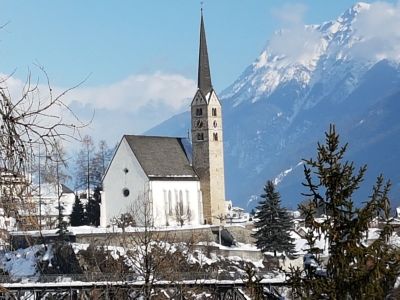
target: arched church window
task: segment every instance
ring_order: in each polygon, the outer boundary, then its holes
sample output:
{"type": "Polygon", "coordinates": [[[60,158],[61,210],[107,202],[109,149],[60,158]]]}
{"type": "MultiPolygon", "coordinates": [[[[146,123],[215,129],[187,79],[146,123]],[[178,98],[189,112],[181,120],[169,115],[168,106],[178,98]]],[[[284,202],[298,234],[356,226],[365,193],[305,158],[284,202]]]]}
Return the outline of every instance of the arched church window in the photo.
{"type": "Polygon", "coordinates": [[[189,192],[188,190],[184,191],[186,192],[186,207],[189,212],[190,209],[190,203],[189,192]]]}
{"type": "Polygon", "coordinates": [[[175,205],[179,203],[179,194],[178,190],[175,190],[175,205]]]}
{"type": "Polygon", "coordinates": [[[181,189],[179,192],[179,201],[182,202],[183,202],[183,193],[181,189]]]}
{"type": "Polygon", "coordinates": [[[168,209],[169,215],[172,215],[172,210],[173,212],[172,205],[173,207],[172,202],[172,193],[170,189],[168,192],[168,209]]]}
{"type": "Polygon", "coordinates": [[[188,204],[190,200],[190,197],[189,190],[187,190],[185,191],[186,195],[186,200],[188,204]]]}
{"type": "Polygon", "coordinates": [[[198,128],[202,128],[203,124],[203,121],[199,119],[199,120],[196,121],[195,127],[198,128]]]}
{"type": "Polygon", "coordinates": [[[214,141],[218,141],[218,133],[213,133],[213,139],[214,141]]]}
{"type": "Polygon", "coordinates": [[[217,121],[215,119],[213,123],[214,128],[216,128],[218,125],[217,121]]]}
{"type": "Polygon", "coordinates": [[[216,117],[217,115],[217,108],[212,108],[212,116],[216,117]]]}
{"type": "Polygon", "coordinates": [[[203,112],[202,114],[202,108],[196,108],[196,116],[202,116],[203,112]]]}

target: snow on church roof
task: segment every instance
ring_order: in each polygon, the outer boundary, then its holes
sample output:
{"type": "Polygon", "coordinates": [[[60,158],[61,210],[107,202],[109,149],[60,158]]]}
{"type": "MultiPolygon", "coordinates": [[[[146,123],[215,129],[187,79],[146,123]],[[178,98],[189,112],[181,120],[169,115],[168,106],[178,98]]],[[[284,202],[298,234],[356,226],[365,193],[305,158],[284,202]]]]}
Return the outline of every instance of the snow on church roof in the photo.
{"type": "Polygon", "coordinates": [[[193,168],[190,163],[191,153],[191,149],[187,147],[187,143],[184,138],[149,136],[125,135],[124,137],[138,160],[144,171],[150,179],[155,178],[177,178],[181,179],[188,178],[198,180],[198,178],[193,168]]]}

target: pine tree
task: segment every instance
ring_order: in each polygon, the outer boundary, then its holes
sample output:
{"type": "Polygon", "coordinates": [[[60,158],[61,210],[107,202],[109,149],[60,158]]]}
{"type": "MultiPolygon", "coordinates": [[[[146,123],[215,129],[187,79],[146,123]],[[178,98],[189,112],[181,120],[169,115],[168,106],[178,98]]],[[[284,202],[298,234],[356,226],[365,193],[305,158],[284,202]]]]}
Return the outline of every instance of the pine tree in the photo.
{"type": "MultiPolygon", "coordinates": [[[[64,241],[67,240],[67,235],[69,232],[67,227],[68,225],[68,223],[64,220],[62,215],[60,214],[59,213],[58,220],[57,229],[56,234],[58,234],[60,240],[64,241]]],[[[59,209],[63,210],[63,208],[61,208],[59,209]]]]}
{"type": "Polygon", "coordinates": [[[268,181],[264,188],[265,194],[260,196],[265,200],[261,200],[257,209],[256,217],[258,220],[254,223],[257,230],[253,235],[256,240],[257,248],[264,252],[267,251],[273,251],[276,258],[276,251],[282,252],[293,253],[294,251],[294,239],[290,236],[290,232],[293,226],[292,219],[285,208],[281,207],[281,202],[279,193],[275,191],[275,187],[272,181],[268,181]]]}
{"type": "Polygon", "coordinates": [[[99,226],[100,224],[100,187],[96,187],[94,191],[94,193],[93,197],[90,197],[86,205],[86,213],[87,221],[88,225],[99,226]]]}
{"type": "Polygon", "coordinates": [[[393,287],[400,270],[399,252],[386,243],[394,230],[390,222],[390,206],[388,196],[390,186],[389,182],[385,184],[382,176],[378,177],[377,182],[369,199],[361,208],[357,208],[353,201],[353,194],[360,186],[366,171],[366,166],[362,166],[356,173],[352,162],[343,162],[347,144],[341,147],[339,143],[339,135],[335,133],[335,128],[332,124],[326,136],[326,145],[318,144],[318,152],[316,160],[305,160],[304,172],[306,182],[302,184],[309,190],[305,195],[311,201],[309,205],[301,205],[300,209],[305,217],[306,226],[310,229],[307,239],[311,250],[315,249],[315,241],[319,238],[327,238],[329,257],[326,268],[323,272],[310,268],[304,270],[292,268],[289,281],[292,286],[295,296],[308,299],[339,299],[384,299],[393,287]],[[378,238],[369,246],[364,243],[370,222],[378,215],[383,221],[383,227],[378,238]],[[315,217],[316,210],[320,207],[324,207],[328,216],[323,222],[316,222],[315,217]]]}
{"type": "Polygon", "coordinates": [[[86,225],[86,223],[85,218],[86,220],[84,208],[82,203],[78,196],[79,195],[76,195],[75,200],[70,218],[70,222],[71,226],[77,226],[86,225]]]}

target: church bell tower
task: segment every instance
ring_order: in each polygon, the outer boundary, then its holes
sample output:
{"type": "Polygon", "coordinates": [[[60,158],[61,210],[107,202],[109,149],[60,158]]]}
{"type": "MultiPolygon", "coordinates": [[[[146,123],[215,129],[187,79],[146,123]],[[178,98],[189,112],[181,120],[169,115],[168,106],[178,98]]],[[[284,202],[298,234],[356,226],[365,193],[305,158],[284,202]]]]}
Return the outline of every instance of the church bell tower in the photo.
{"type": "Polygon", "coordinates": [[[200,36],[198,71],[198,88],[191,104],[191,127],[193,155],[193,166],[200,179],[200,183],[202,195],[204,222],[208,224],[219,224],[222,216],[225,217],[225,190],[224,169],[223,146],[222,112],[220,102],[212,86],[211,77],[203,18],[203,13],[201,13],[200,36]]]}

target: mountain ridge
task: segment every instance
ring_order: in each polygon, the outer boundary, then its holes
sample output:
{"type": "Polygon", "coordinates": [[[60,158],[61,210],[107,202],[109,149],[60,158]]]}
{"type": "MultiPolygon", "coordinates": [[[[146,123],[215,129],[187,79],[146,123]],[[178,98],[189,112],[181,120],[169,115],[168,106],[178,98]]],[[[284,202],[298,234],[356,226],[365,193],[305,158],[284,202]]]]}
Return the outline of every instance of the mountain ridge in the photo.
{"type": "MultiPolygon", "coordinates": [[[[395,116],[400,110],[397,99],[400,95],[400,53],[396,54],[369,51],[368,55],[360,55],[360,49],[373,38],[361,35],[359,20],[376,9],[373,5],[360,2],[354,5],[335,20],[318,25],[306,25],[299,29],[282,30],[276,33],[259,56],[242,74],[239,78],[221,93],[224,118],[224,144],[227,197],[245,208],[249,200],[257,199],[266,180],[275,178],[285,204],[292,208],[303,199],[301,195],[301,168],[299,163],[302,159],[315,156],[316,143],[325,139],[323,134],[332,122],[336,124],[344,142],[350,142],[348,158],[361,164],[366,163],[371,165],[371,170],[378,174],[367,174],[366,185],[370,186],[380,172],[387,173],[395,182],[393,193],[399,195],[400,188],[399,184],[400,178],[396,171],[400,162],[387,161],[387,157],[393,157],[393,150],[400,150],[400,143],[396,137],[400,134],[395,116]],[[288,38],[294,34],[305,39],[295,52],[279,52],[288,38]],[[379,164],[377,154],[382,155],[384,164],[379,164]],[[382,118],[382,114],[390,117],[390,121],[382,118]],[[283,176],[279,176],[289,169],[294,169],[283,176]],[[353,147],[353,141],[357,141],[353,147]]],[[[150,130],[149,134],[185,136],[190,124],[188,112],[175,116],[150,130]]],[[[359,203],[368,196],[370,190],[360,192],[359,203]]],[[[294,39],[293,44],[300,43],[294,39]]]]}

